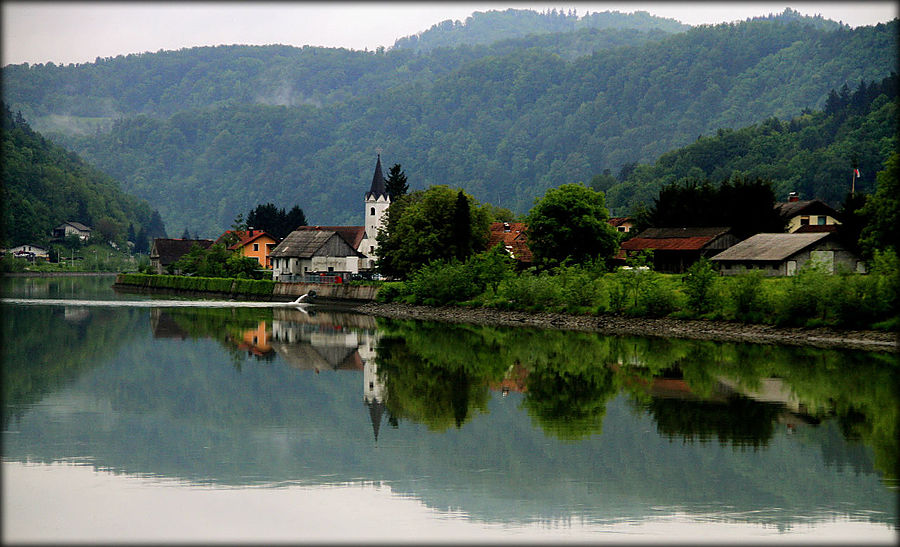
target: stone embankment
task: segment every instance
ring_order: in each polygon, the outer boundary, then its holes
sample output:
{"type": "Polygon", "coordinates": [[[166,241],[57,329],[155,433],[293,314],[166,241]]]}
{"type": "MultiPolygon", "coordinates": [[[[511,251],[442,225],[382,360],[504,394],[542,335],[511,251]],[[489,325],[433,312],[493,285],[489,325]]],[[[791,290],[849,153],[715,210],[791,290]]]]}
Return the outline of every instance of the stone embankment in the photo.
{"type": "Polygon", "coordinates": [[[707,340],[854,349],[871,351],[898,352],[898,333],[875,331],[848,331],[825,328],[782,328],[766,325],[736,323],[721,321],[638,318],[607,315],[599,316],[580,316],[556,313],[535,313],[478,308],[441,307],[437,308],[393,303],[387,304],[370,302],[353,307],[357,311],[376,316],[397,319],[411,319],[496,326],[518,326],[592,332],[613,335],[633,335],[707,340]]]}

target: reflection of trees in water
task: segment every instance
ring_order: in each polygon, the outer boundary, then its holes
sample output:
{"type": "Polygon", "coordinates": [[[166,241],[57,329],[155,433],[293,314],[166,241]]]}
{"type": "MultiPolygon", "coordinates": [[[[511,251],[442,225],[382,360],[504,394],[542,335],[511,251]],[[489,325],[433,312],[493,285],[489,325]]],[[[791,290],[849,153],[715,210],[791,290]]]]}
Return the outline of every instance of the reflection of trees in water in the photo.
{"type": "Polygon", "coordinates": [[[143,322],[144,312],[139,310],[92,309],[88,315],[79,317],[77,321],[67,320],[64,308],[46,306],[4,306],[2,316],[3,342],[2,346],[3,424],[7,429],[11,419],[19,415],[30,405],[39,401],[46,395],[56,391],[85,372],[98,366],[118,348],[127,343],[138,333],[143,322]]]}
{"type": "Polygon", "coordinates": [[[894,355],[784,346],[739,344],[654,338],[609,337],[588,333],[466,326],[380,320],[379,327],[384,336],[377,355],[387,390],[387,407],[394,416],[428,424],[434,430],[462,424],[476,412],[485,411],[489,385],[508,386],[507,372],[515,370],[525,383],[523,406],[546,433],[565,439],[577,439],[601,432],[606,403],[622,388],[631,395],[637,407],[653,416],[660,434],[689,441],[716,439],[723,443],[756,448],[767,446],[779,428],[789,432],[828,419],[837,419],[847,441],[861,441],[874,450],[876,467],[889,479],[896,478],[898,407],[894,355]],[[690,397],[661,393],[661,380],[678,380],[668,388],[684,391],[690,397]]]}
{"type": "Polygon", "coordinates": [[[670,440],[678,438],[688,441],[708,441],[715,438],[722,444],[730,444],[734,446],[758,448],[767,446],[774,435],[777,419],[782,410],[779,405],[757,402],[745,397],[733,394],[724,402],[716,402],[654,397],[645,407],[657,424],[657,430],[670,440]]]}

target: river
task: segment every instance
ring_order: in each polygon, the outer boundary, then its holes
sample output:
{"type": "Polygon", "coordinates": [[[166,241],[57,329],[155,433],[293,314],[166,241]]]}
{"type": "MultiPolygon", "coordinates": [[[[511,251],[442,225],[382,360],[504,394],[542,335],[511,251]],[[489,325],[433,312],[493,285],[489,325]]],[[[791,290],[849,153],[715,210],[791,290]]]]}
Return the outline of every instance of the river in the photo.
{"type": "Polygon", "coordinates": [[[4,542],[230,542],[600,543],[819,542],[895,544],[898,525],[897,489],[898,409],[896,354],[642,337],[379,319],[315,306],[299,307],[261,303],[195,302],[112,292],[112,278],[3,278],[3,337],[2,538],[4,542]]]}

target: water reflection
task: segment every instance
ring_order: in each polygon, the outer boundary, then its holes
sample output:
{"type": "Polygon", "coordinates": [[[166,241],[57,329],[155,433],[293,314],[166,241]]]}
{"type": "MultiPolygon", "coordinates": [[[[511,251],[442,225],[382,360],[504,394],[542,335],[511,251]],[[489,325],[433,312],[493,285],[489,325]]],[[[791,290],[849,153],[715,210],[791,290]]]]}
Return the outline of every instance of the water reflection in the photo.
{"type": "Polygon", "coordinates": [[[61,306],[3,306],[4,350],[4,460],[12,462],[82,462],[114,473],[179,479],[189,484],[303,486],[358,484],[388,485],[394,494],[417,499],[434,509],[492,523],[632,522],[678,512],[726,521],[755,522],[785,528],[839,516],[896,527],[897,394],[893,355],[621,337],[524,329],[506,329],[380,320],[337,312],[247,308],[180,309],[89,309],[89,314],[73,320],[61,306]]]}

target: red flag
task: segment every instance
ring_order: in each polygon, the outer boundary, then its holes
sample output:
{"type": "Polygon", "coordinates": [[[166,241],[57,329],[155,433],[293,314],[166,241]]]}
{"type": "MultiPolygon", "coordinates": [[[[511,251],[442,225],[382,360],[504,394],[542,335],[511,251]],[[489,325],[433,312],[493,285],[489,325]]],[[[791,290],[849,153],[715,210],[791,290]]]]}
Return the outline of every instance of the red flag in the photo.
{"type": "Polygon", "coordinates": [[[860,175],[859,169],[857,168],[855,168],[854,171],[854,175],[858,178],[860,175]]]}

